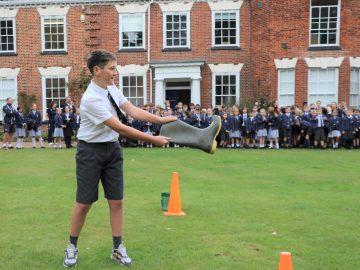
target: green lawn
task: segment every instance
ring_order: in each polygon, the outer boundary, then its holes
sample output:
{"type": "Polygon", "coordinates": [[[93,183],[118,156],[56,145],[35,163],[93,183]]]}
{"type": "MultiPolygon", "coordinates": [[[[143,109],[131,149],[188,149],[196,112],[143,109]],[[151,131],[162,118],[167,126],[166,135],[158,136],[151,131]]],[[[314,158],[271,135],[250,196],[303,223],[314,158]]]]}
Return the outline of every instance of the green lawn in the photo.
{"type": "MultiPolygon", "coordinates": [[[[124,238],[129,254],[134,261],[131,269],[160,270],[216,269],[277,270],[280,251],[290,251],[293,256],[293,263],[296,270],[311,270],[360,269],[360,151],[271,150],[220,150],[213,156],[195,150],[183,149],[125,149],[126,216],[124,238]],[[183,209],[188,216],[182,217],[164,217],[160,207],[160,193],[170,189],[172,171],[179,171],[183,209]]],[[[75,195],[75,150],[28,149],[21,151],[0,151],[0,269],[62,269],[63,252],[67,242],[70,213],[75,195]]],[[[92,208],[79,241],[79,263],[77,269],[116,269],[120,267],[109,259],[112,244],[107,205],[102,192],[99,200],[92,208]]]]}

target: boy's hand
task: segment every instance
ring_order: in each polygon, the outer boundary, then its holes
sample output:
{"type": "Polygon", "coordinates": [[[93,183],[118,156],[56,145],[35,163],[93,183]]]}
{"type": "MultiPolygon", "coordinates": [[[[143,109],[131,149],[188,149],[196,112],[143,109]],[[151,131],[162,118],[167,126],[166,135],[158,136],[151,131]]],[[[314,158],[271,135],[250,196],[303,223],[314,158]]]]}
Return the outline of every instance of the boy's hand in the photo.
{"type": "Polygon", "coordinates": [[[160,119],[160,123],[163,124],[164,124],[175,121],[178,119],[176,116],[167,116],[165,117],[161,117],[160,119]]]}
{"type": "Polygon", "coordinates": [[[162,136],[154,136],[153,139],[153,143],[159,146],[161,146],[165,145],[169,143],[171,138],[162,136]]]}

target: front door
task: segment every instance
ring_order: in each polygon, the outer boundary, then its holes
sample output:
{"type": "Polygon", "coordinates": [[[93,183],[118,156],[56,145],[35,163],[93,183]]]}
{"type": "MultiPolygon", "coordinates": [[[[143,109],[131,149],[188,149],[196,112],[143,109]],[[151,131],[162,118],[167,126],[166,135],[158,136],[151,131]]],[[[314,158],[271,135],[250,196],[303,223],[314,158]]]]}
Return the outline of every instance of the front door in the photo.
{"type": "Polygon", "coordinates": [[[166,85],[166,91],[165,100],[169,100],[171,108],[174,109],[178,102],[182,102],[184,104],[189,104],[191,99],[191,91],[190,82],[188,81],[182,82],[167,82],[166,85]]]}

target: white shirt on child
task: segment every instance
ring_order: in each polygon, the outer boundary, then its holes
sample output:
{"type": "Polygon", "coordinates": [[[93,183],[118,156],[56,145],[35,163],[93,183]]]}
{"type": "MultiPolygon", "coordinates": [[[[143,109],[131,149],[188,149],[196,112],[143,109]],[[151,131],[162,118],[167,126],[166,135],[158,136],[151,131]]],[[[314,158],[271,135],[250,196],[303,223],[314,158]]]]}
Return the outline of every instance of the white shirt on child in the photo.
{"type": "Polygon", "coordinates": [[[78,139],[90,143],[113,142],[118,141],[119,134],[103,123],[113,116],[117,117],[116,111],[111,104],[108,98],[108,90],[119,107],[126,103],[128,101],[115,85],[108,86],[107,89],[102,88],[92,81],[85,92],[81,100],[80,108],[81,124],[77,136],[78,139]]]}

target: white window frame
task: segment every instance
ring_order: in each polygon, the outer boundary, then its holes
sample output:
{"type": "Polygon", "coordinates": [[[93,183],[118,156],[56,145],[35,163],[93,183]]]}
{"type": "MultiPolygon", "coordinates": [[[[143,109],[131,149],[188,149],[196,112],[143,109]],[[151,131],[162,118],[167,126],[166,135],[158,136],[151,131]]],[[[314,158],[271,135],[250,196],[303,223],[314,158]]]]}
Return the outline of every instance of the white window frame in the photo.
{"type": "MultiPolygon", "coordinates": [[[[18,87],[17,76],[9,76],[5,77],[0,77],[0,80],[4,79],[9,80],[14,80],[15,84],[14,83],[15,88],[15,92],[14,95],[16,96],[11,96],[12,99],[13,97],[13,107],[16,109],[18,102],[18,87]]],[[[0,120],[3,121],[4,114],[2,111],[0,114],[0,120]]],[[[1,110],[2,108],[2,107],[5,103],[1,106],[1,110]]],[[[8,98],[7,96],[6,98],[8,98]]]]}
{"type": "Polygon", "coordinates": [[[278,97],[279,105],[280,107],[289,106],[293,106],[295,103],[295,77],[296,79],[295,72],[295,68],[289,68],[285,69],[278,69],[278,97]],[[292,72],[292,80],[293,86],[292,93],[288,93],[284,94],[281,93],[281,73],[284,72],[292,72]],[[293,96],[293,103],[291,104],[282,104],[281,101],[281,96],[293,96]]]}
{"type": "Polygon", "coordinates": [[[358,108],[360,107],[360,68],[351,68],[350,84],[349,103],[350,106],[358,108]],[[358,104],[356,104],[352,103],[352,96],[356,96],[354,95],[358,96],[357,99],[359,100],[358,104]],[[357,83],[358,93],[354,92],[354,87],[356,82],[355,78],[356,78],[357,75],[357,83]]]}
{"type": "Polygon", "coordinates": [[[212,12],[212,47],[239,47],[240,45],[240,14],[239,10],[215,10],[213,11],[212,12]],[[236,43],[234,44],[215,44],[215,18],[217,13],[236,13],[236,43]]]}
{"type": "MultiPolygon", "coordinates": [[[[12,53],[16,53],[16,44],[17,46],[16,41],[16,19],[13,17],[0,17],[0,22],[1,20],[5,20],[7,21],[11,20],[13,24],[13,34],[14,44],[14,48],[13,50],[9,50],[5,51],[1,50],[1,47],[0,50],[0,54],[12,53]]],[[[0,36],[1,38],[1,34],[0,36]]]]}
{"type": "MultiPolygon", "coordinates": [[[[335,85],[337,90],[336,91],[335,96],[335,100],[334,100],[330,102],[334,102],[338,103],[339,89],[339,68],[336,68],[330,67],[325,70],[335,70],[335,85]]],[[[308,102],[310,103],[314,103],[318,100],[311,100],[310,87],[311,82],[310,79],[311,74],[310,76],[311,71],[318,70],[323,70],[325,69],[315,68],[309,68],[308,71],[308,102]]],[[[321,103],[325,105],[323,100],[320,99],[321,103]]]]}
{"type": "MultiPolygon", "coordinates": [[[[311,40],[312,22],[312,12],[314,7],[325,7],[329,8],[332,7],[336,7],[335,5],[321,6],[312,6],[312,0],[310,0],[310,8],[309,31],[309,47],[324,47],[339,46],[340,42],[340,32],[341,26],[340,28],[341,18],[341,0],[338,0],[338,1],[337,9],[338,7],[337,15],[338,13],[337,20],[336,39],[336,44],[311,44],[311,40]]],[[[322,14],[318,15],[321,16],[321,15],[322,14]]]]}
{"type": "MultiPolygon", "coordinates": [[[[61,79],[59,78],[65,79],[65,97],[67,97],[69,93],[68,92],[68,85],[67,87],[68,80],[68,76],[66,75],[56,75],[52,76],[42,76],[42,105],[43,119],[46,115],[47,110],[46,93],[46,79],[61,79]]],[[[58,104],[58,107],[61,107],[62,105],[63,104],[58,104]]]]}
{"type": "MultiPolygon", "coordinates": [[[[119,88],[123,94],[123,77],[143,77],[143,105],[145,105],[147,100],[147,86],[146,73],[144,74],[136,74],[133,73],[129,74],[123,74],[119,75],[119,88]]],[[[134,97],[129,97],[124,95],[129,101],[130,102],[129,98],[139,98],[138,96],[134,97]]],[[[130,95],[130,91],[129,89],[129,93],[130,95]]],[[[135,103],[134,105],[136,106],[135,103]]]]}
{"type": "Polygon", "coordinates": [[[170,48],[190,48],[190,34],[191,36],[190,29],[190,12],[164,12],[163,15],[163,48],[167,49],[170,48]],[[166,36],[167,29],[167,25],[166,19],[167,15],[172,15],[172,16],[176,15],[180,16],[182,15],[186,15],[186,31],[187,35],[186,40],[186,45],[168,46],[167,45],[167,34],[166,36]]]}
{"type": "Polygon", "coordinates": [[[145,49],[146,39],[145,20],[145,13],[119,13],[119,46],[120,50],[142,49],[145,49]],[[143,40],[143,44],[142,46],[128,47],[124,47],[123,45],[123,41],[122,32],[123,34],[122,26],[123,28],[122,21],[122,17],[125,16],[132,16],[130,15],[137,16],[141,16],[142,18],[142,26],[143,40]]]}
{"type": "Polygon", "coordinates": [[[63,52],[63,51],[67,52],[67,16],[65,15],[62,15],[58,16],[41,16],[41,30],[42,48],[42,52],[55,52],[59,51],[63,52]],[[64,48],[62,49],[45,49],[45,33],[44,29],[45,25],[45,19],[59,19],[57,18],[61,18],[63,19],[64,37],[64,48]]]}
{"type": "MultiPolygon", "coordinates": [[[[216,103],[216,76],[225,76],[223,75],[230,76],[235,76],[236,78],[236,94],[235,92],[236,100],[236,105],[239,105],[238,102],[240,103],[240,73],[229,73],[225,72],[221,73],[213,72],[212,75],[212,102],[213,106],[214,106],[218,105],[216,103]]],[[[231,96],[233,95],[229,95],[227,96],[231,96]]],[[[221,105],[223,105],[222,103],[221,105]]]]}

